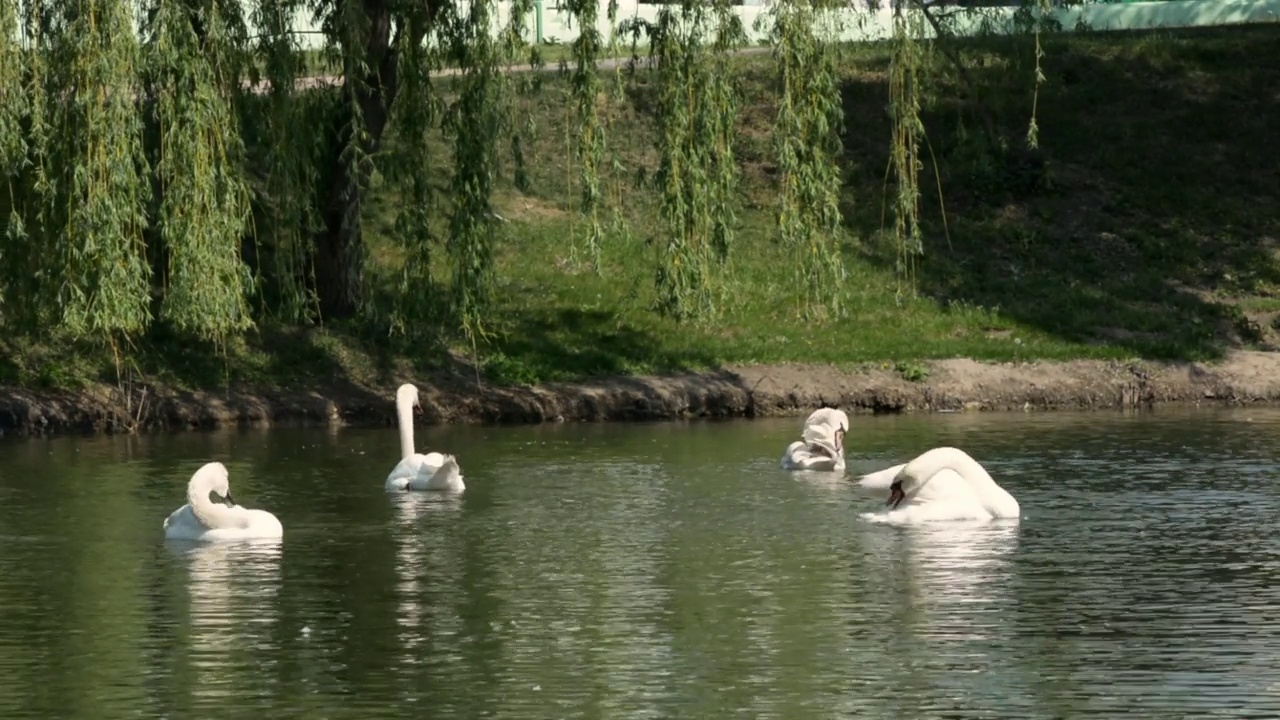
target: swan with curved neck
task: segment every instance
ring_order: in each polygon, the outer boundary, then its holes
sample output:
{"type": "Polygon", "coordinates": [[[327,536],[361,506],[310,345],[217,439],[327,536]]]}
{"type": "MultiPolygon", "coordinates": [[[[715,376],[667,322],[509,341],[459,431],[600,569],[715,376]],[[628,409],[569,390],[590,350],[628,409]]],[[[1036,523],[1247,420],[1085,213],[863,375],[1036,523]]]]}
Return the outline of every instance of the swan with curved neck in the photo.
{"type": "Polygon", "coordinates": [[[889,488],[888,511],[869,515],[870,519],[883,522],[908,522],[932,520],[988,520],[1020,517],[1020,507],[1015,498],[996,483],[982,466],[964,451],[951,447],[940,447],[928,451],[905,464],[862,476],[858,484],[865,488],[889,488]]]}
{"type": "Polygon", "coordinates": [[[805,420],[802,433],[802,440],[793,442],[787,448],[781,460],[781,468],[788,470],[841,471],[845,469],[844,447],[843,442],[849,427],[848,417],[843,411],[833,408],[820,408],[809,415],[805,420]]]}
{"type": "Polygon", "coordinates": [[[396,395],[397,418],[401,448],[401,459],[388,476],[385,485],[387,491],[420,490],[431,490],[460,492],[466,489],[462,474],[454,456],[435,452],[424,454],[415,452],[413,433],[413,409],[420,407],[418,390],[414,385],[407,383],[398,388],[396,395]]]}
{"type": "Polygon", "coordinates": [[[203,465],[187,483],[187,503],[169,515],[162,525],[167,539],[210,541],[255,539],[276,539],[282,537],[283,529],[279,520],[268,511],[249,509],[235,504],[229,489],[229,475],[225,466],[217,461],[203,465]],[[211,492],[221,497],[223,502],[215,503],[210,498],[211,492]]]}

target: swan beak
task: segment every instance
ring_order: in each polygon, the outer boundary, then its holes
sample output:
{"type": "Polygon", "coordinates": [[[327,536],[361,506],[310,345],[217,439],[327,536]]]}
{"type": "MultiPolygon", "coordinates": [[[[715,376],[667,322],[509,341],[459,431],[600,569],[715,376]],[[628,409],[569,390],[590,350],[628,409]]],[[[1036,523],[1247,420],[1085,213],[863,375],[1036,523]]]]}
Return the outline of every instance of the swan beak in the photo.
{"type": "Polygon", "coordinates": [[[231,494],[228,492],[223,498],[224,504],[230,507],[234,507],[236,504],[231,494]]]}
{"type": "Polygon", "coordinates": [[[905,493],[902,489],[901,484],[901,480],[895,480],[890,487],[890,493],[887,504],[891,509],[896,509],[901,502],[905,499],[905,493]]]}

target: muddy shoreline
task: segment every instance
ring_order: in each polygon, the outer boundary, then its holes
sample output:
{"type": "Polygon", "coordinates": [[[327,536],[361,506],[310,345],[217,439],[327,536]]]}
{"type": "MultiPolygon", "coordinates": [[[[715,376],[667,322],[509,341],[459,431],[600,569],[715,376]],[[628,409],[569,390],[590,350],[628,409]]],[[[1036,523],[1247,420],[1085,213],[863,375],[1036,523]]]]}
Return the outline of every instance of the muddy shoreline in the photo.
{"type": "MultiPolygon", "coordinates": [[[[928,370],[925,378],[912,382],[888,366],[844,369],[829,365],[730,366],[716,371],[667,376],[602,378],[580,383],[549,383],[533,387],[479,385],[463,373],[400,380],[414,381],[420,388],[422,408],[419,423],[511,423],[624,421],[800,415],[825,404],[856,413],[963,411],[1029,411],[1131,408],[1173,404],[1214,405],[1280,403],[1280,352],[1237,351],[1216,363],[1184,363],[1097,361],[986,363],[956,358],[918,364],[928,370]]],[[[45,390],[0,386],[0,435],[32,436],[196,429],[232,426],[376,426],[394,423],[393,382],[382,388],[337,381],[307,388],[237,388],[193,392],[153,385],[122,388],[104,385],[75,390],[45,390]]]]}

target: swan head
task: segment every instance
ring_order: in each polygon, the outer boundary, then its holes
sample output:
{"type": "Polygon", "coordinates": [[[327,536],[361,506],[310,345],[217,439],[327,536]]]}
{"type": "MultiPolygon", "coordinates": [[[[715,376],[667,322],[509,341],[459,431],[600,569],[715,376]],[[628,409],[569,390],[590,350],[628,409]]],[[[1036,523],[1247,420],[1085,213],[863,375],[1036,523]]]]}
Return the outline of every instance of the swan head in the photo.
{"type": "Polygon", "coordinates": [[[398,388],[396,394],[396,402],[397,406],[408,406],[415,410],[421,410],[419,396],[419,392],[415,385],[409,383],[405,383],[398,388]]]}
{"type": "Polygon", "coordinates": [[[923,453],[901,467],[889,487],[890,491],[887,503],[891,509],[897,508],[908,496],[915,496],[936,477],[946,476],[946,482],[954,481],[966,484],[972,489],[974,483],[980,481],[980,477],[989,477],[977,462],[964,451],[951,447],[939,447],[923,453]]]}
{"type": "Polygon", "coordinates": [[[902,488],[903,482],[900,476],[894,480],[890,487],[890,492],[887,504],[891,510],[896,509],[901,502],[906,498],[906,494],[902,488]]]}
{"type": "Polygon", "coordinates": [[[210,462],[201,467],[192,477],[189,483],[189,494],[204,495],[214,494],[219,497],[219,501],[229,506],[236,505],[229,490],[229,473],[226,467],[220,462],[210,462]]]}

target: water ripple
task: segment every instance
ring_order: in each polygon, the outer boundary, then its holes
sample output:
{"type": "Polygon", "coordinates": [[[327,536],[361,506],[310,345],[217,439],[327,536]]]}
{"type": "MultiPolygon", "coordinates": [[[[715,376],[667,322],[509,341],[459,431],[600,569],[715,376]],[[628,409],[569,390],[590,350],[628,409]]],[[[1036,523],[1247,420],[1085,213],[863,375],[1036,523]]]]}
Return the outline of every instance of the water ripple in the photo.
{"type": "Polygon", "coordinates": [[[1272,531],[1280,506],[1275,458],[1280,452],[1280,412],[1252,412],[1149,415],[964,415],[856,419],[848,437],[851,474],[887,467],[935,444],[963,445],[1018,497],[1025,514],[1018,522],[902,528],[863,523],[857,516],[883,500],[863,495],[839,474],[781,472],[776,458],[797,430],[795,421],[430,430],[423,440],[464,457],[469,489],[462,497],[384,494],[381,482],[397,449],[394,432],[279,431],[0,443],[0,718],[322,717],[377,720],[423,713],[436,718],[692,718],[743,715],[759,718],[1280,717],[1280,542],[1272,531]],[[284,544],[181,545],[160,538],[160,520],[182,500],[184,474],[207,458],[228,461],[239,500],[276,511],[287,528],[284,544]]]}

